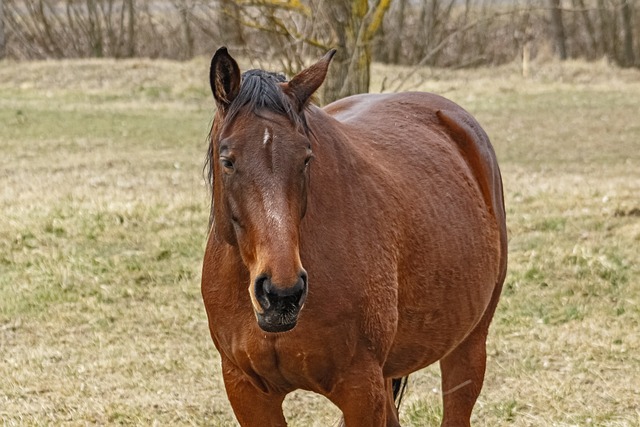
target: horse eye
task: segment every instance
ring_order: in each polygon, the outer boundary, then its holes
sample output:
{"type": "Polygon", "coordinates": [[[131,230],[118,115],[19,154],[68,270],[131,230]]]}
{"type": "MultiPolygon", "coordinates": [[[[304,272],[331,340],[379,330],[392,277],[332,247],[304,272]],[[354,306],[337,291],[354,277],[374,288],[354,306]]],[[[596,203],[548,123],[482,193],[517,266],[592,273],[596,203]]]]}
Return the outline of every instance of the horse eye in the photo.
{"type": "Polygon", "coordinates": [[[225,173],[230,174],[234,172],[235,168],[234,163],[230,160],[227,158],[221,158],[220,161],[225,173]]]}

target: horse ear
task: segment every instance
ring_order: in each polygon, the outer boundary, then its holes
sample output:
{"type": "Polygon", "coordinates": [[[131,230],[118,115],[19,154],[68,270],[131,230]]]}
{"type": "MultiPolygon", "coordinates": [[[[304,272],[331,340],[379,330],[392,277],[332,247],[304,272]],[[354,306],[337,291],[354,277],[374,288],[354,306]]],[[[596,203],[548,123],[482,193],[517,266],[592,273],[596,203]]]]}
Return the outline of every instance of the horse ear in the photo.
{"type": "Polygon", "coordinates": [[[301,112],[309,101],[311,97],[324,81],[331,61],[337,50],[332,49],[317,62],[308,68],[302,71],[292,78],[289,82],[285,84],[283,89],[293,101],[298,111],[301,112]]]}
{"type": "Polygon", "coordinates": [[[221,47],[215,53],[211,61],[210,72],[210,84],[214,98],[220,110],[225,113],[232,102],[239,93],[241,78],[240,70],[238,64],[229,54],[226,47],[221,47]]]}

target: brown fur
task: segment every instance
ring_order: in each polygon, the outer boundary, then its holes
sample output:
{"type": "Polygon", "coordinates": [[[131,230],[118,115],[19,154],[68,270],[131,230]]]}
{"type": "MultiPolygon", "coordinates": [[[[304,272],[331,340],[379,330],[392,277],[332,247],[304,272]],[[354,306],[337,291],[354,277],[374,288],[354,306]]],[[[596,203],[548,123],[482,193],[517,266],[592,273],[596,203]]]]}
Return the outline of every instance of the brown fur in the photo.
{"type": "MultiPolygon", "coordinates": [[[[439,96],[423,93],[360,95],[340,100],[323,109],[310,105],[301,110],[306,128],[301,130],[285,115],[262,110],[258,113],[243,110],[229,123],[224,118],[230,94],[215,94],[219,106],[211,136],[214,223],[203,263],[202,290],[212,338],[221,356],[225,386],[235,414],[242,426],[286,426],[280,405],[288,392],[302,388],[325,395],[342,410],[347,427],[398,426],[398,415],[393,403],[391,378],[400,378],[440,360],[443,375],[444,425],[466,425],[482,385],[485,365],[485,340],[506,272],[507,244],[501,179],[492,145],[475,120],[457,105],[439,96]],[[291,288],[303,268],[308,274],[308,294],[292,331],[272,334],[259,328],[256,318],[261,309],[254,285],[257,276],[268,273],[274,286],[285,290],[291,288]],[[235,157],[233,174],[224,176],[219,161],[221,143],[235,157]],[[303,168],[310,149],[314,156],[308,168],[303,168]],[[265,128],[273,139],[263,146],[265,128]]],[[[296,111],[323,81],[330,59],[330,55],[292,80],[296,87],[280,84],[296,111]]],[[[223,68],[212,63],[212,82],[231,81],[227,88],[239,85],[240,75],[215,75],[231,68],[225,55],[223,68]]]]}

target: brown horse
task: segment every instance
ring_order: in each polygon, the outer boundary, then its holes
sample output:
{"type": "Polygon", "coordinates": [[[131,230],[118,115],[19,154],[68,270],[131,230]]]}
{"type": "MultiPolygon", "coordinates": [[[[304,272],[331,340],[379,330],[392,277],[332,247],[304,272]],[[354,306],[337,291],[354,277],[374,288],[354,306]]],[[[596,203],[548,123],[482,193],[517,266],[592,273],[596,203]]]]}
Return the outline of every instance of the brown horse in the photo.
{"type": "Polygon", "coordinates": [[[436,95],[424,93],[360,95],[341,100],[320,109],[309,101],[324,79],[334,51],[287,82],[281,75],[253,69],[241,75],[236,61],[221,47],[211,61],[210,81],[217,108],[210,136],[209,165],[213,191],[210,234],[203,264],[202,291],[213,341],[220,354],[225,387],[235,415],[242,426],[286,426],[281,405],[287,393],[299,388],[322,394],[341,409],[346,427],[399,426],[395,400],[400,378],[440,360],[444,409],[443,426],[467,426],[483,382],[486,361],[485,342],[506,273],[507,242],[501,178],[492,145],[476,121],[458,105],[436,95]]]}

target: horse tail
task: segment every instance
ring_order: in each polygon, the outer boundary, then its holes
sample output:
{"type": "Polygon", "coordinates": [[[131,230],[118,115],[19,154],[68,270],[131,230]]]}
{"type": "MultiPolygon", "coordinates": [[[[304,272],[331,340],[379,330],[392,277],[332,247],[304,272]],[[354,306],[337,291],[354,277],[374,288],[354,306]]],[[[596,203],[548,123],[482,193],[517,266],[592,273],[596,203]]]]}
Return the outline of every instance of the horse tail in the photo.
{"type": "Polygon", "coordinates": [[[408,380],[408,376],[404,376],[406,377],[392,379],[393,396],[397,409],[399,410],[405,392],[407,387],[408,380]]]}

